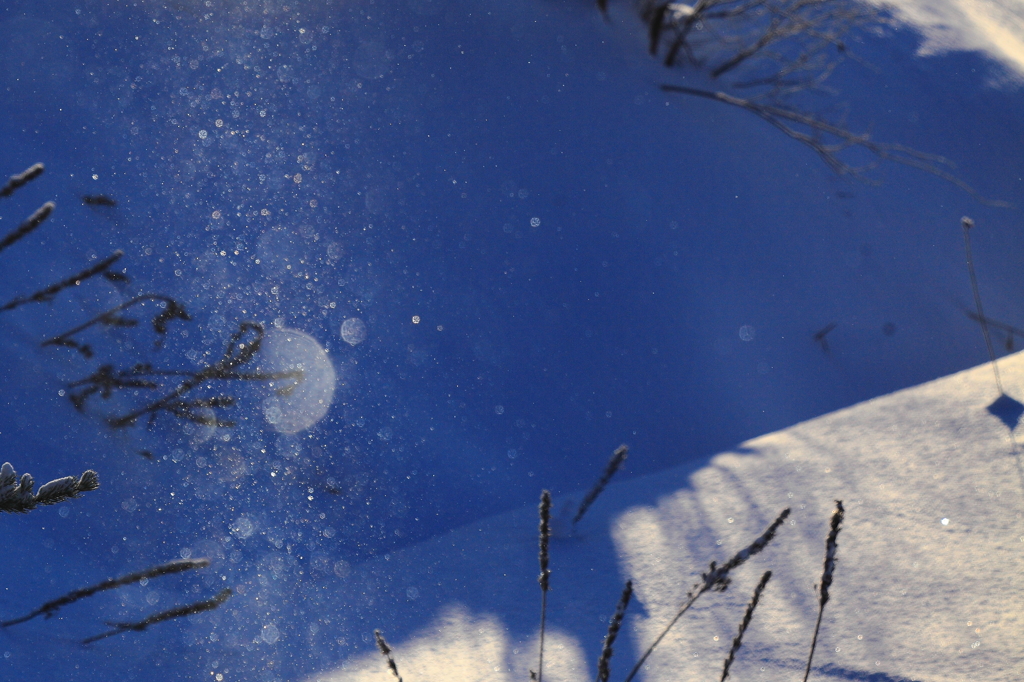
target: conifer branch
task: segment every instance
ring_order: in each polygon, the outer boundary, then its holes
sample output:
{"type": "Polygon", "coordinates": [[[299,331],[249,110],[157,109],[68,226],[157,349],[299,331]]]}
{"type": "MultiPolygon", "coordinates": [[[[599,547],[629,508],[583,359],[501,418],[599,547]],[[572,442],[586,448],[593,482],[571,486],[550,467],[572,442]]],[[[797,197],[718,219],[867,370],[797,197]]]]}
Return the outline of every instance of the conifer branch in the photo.
{"type": "Polygon", "coordinates": [[[0,512],[15,513],[26,513],[41,505],[52,505],[77,497],[82,493],[94,490],[99,487],[98,475],[92,470],[85,470],[78,479],[72,476],[52,480],[39,488],[38,492],[33,493],[34,479],[29,473],[23,474],[20,481],[11,463],[7,462],[0,467],[0,512]]]}

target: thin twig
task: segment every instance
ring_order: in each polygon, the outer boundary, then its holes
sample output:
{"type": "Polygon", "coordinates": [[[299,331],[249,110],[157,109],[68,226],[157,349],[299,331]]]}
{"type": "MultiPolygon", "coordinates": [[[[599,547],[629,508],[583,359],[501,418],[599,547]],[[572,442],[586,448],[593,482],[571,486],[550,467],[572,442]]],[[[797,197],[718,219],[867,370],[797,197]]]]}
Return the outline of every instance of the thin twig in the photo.
{"type": "Polygon", "coordinates": [[[27,615],[11,620],[0,622],[0,627],[6,627],[28,621],[40,615],[44,615],[48,619],[61,607],[100,592],[139,582],[146,579],[183,572],[189,570],[206,567],[211,563],[208,558],[198,559],[180,559],[146,569],[103,581],[90,587],[75,590],[59,598],[47,602],[27,615]]]}
{"type": "Polygon", "coordinates": [[[824,121],[812,115],[782,106],[769,105],[733,96],[723,92],[702,90],[683,86],[665,84],[660,87],[664,92],[674,92],[719,101],[748,111],[758,116],[792,138],[814,150],[833,171],[841,175],[851,175],[863,181],[868,181],[863,172],[872,166],[853,167],[838,158],[839,153],[852,147],[860,147],[871,153],[879,159],[891,161],[929,173],[955,185],[981,203],[994,207],[1011,208],[1012,204],[999,200],[991,200],[982,196],[969,185],[952,174],[942,169],[941,165],[952,167],[952,163],[943,157],[918,151],[900,144],[872,142],[867,134],[857,134],[839,126],[824,121]],[[807,127],[816,134],[831,135],[839,141],[828,145],[818,137],[801,131],[789,125],[786,121],[807,127]]]}
{"type": "MultiPolygon", "coordinates": [[[[168,411],[177,416],[202,423],[209,420],[197,416],[190,410],[197,408],[229,406],[234,399],[226,397],[206,399],[210,404],[181,401],[182,396],[207,382],[217,380],[272,380],[291,378],[302,382],[302,370],[273,373],[240,373],[236,369],[252,360],[261,347],[264,331],[262,325],[254,322],[241,322],[238,330],[230,337],[225,352],[219,361],[191,374],[166,396],[120,417],[110,417],[107,421],[114,428],[121,428],[132,425],[141,417],[148,414],[151,418],[161,411],[168,411]],[[255,338],[242,342],[250,332],[255,334],[255,338]]],[[[87,379],[100,387],[102,378],[95,375],[87,379]]],[[[288,393],[295,385],[278,390],[279,394],[288,393]]],[[[91,387],[85,392],[90,395],[100,389],[91,387]]],[[[138,373],[144,376],[150,367],[142,366],[147,369],[138,373]]],[[[217,425],[228,425],[228,422],[217,422],[217,425]]],[[[89,395],[83,395],[81,401],[89,395]]]]}
{"type": "Polygon", "coordinates": [[[110,256],[93,266],[30,295],[16,298],[0,307],[0,313],[9,310],[31,303],[38,303],[51,301],[56,294],[68,288],[79,285],[84,281],[104,272],[112,265],[123,256],[123,251],[117,250],[110,256]]]}
{"type": "Polygon", "coordinates": [[[51,213],[55,207],[54,202],[50,201],[45,203],[20,225],[14,230],[5,236],[0,241],[0,251],[2,251],[26,236],[40,226],[47,218],[51,213]]]}
{"type": "Polygon", "coordinates": [[[133,622],[107,622],[107,625],[114,629],[82,640],[82,645],[87,645],[99,640],[128,631],[142,631],[151,625],[168,620],[196,614],[215,609],[227,600],[234,592],[229,588],[225,588],[214,597],[210,599],[175,608],[152,615],[141,621],[133,622]]]}
{"type": "Polygon", "coordinates": [[[971,248],[970,229],[974,226],[974,222],[971,218],[964,216],[961,220],[964,235],[966,258],[971,285],[977,312],[977,319],[981,328],[995,378],[996,385],[1000,395],[1005,395],[1001,381],[996,358],[988,327],[988,323],[983,311],[981,298],[974,267],[971,248]]]}
{"type": "Polygon", "coordinates": [[[87,357],[92,357],[92,348],[87,344],[83,344],[72,337],[95,325],[101,324],[105,326],[124,327],[133,327],[138,324],[138,320],[121,316],[120,313],[142,302],[155,301],[163,302],[165,305],[162,311],[153,317],[152,323],[154,330],[161,338],[166,335],[168,323],[174,319],[190,321],[191,319],[184,307],[173,298],[158,294],[142,294],[108,310],[75,327],[41,343],[43,347],[52,345],[73,348],[87,357]]]}

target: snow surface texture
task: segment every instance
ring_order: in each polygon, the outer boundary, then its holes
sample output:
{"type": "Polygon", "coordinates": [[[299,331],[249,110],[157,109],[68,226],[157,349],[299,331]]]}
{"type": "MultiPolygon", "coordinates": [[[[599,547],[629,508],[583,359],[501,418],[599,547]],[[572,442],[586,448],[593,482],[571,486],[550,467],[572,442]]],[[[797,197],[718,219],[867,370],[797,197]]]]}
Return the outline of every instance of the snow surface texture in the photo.
{"type": "Polygon", "coordinates": [[[891,8],[899,19],[913,25],[922,32],[924,40],[919,51],[920,55],[934,55],[954,50],[979,51],[1001,63],[1009,69],[1013,80],[1024,80],[1024,2],[1014,0],[871,0],[877,4],[891,8]]]}
{"type": "MultiPolygon", "coordinates": [[[[632,577],[635,592],[612,664],[612,680],[619,680],[667,622],[710,560],[724,561],[759,535],[783,507],[792,506],[792,515],[769,548],[736,571],[726,593],[706,593],[651,656],[641,680],[717,680],[745,605],[763,570],[774,572],[730,675],[737,680],[799,679],[807,656],[817,608],[815,585],[820,579],[826,534],[834,499],[842,499],[848,512],[839,540],[838,565],[811,678],[889,681],[1019,680],[1023,669],[1021,655],[1024,531],[1020,455],[1005,425],[985,409],[997,396],[990,366],[985,365],[853,406],[747,442],[696,471],[682,468],[611,485],[573,536],[553,540],[545,678],[551,681],[592,679],[600,643],[578,636],[612,614],[618,594],[614,580],[632,577]]],[[[404,680],[526,680],[536,665],[536,628],[517,638],[515,623],[537,619],[536,509],[528,508],[470,525],[354,569],[337,610],[382,620],[411,609],[421,621],[407,633],[385,632],[404,680]]],[[[391,677],[380,654],[368,651],[306,682],[383,681],[391,677]]],[[[1008,395],[1024,397],[1024,352],[1000,361],[1008,395]]],[[[556,498],[554,509],[574,506],[556,498]]]]}

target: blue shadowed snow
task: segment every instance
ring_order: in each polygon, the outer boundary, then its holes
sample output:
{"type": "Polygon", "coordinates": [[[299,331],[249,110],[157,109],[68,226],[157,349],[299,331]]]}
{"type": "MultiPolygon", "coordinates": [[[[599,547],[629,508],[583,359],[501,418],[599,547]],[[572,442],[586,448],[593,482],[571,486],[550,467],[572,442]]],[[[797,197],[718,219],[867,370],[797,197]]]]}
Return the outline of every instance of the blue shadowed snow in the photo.
{"type": "MultiPolygon", "coordinates": [[[[1017,328],[1024,275],[1019,210],[986,206],[950,182],[913,168],[882,162],[863,183],[835,175],[816,154],[745,110],[659,89],[665,83],[712,90],[720,86],[693,66],[667,69],[647,54],[647,32],[629,3],[612,4],[608,21],[588,2],[334,2],[190,0],[126,3],[11,0],[0,9],[0,177],[43,161],[46,173],[0,203],[0,235],[7,234],[46,200],[58,207],[41,227],[0,254],[0,303],[41,289],[123,249],[115,268],[131,281],[94,277],[43,302],[0,313],[0,459],[43,482],[91,468],[100,473],[101,489],[69,503],[1,519],[7,540],[0,619],[13,618],[69,591],[178,557],[210,557],[211,567],[101,594],[42,619],[0,631],[0,671],[14,679],[155,679],[296,680],[373,647],[370,633],[326,612],[312,631],[319,595],[341,588],[353,568],[474,521],[534,504],[542,487],[563,496],[591,485],[618,444],[631,445],[621,479],[706,464],[712,455],[758,435],[978,364],[988,357],[972,311],[959,218],[972,216],[975,264],[987,317],[1017,328]],[[117,429],[107,425],[163,396],[178,383],[92,395],[77,412],[68,394],[103,365],[197,372],[242,349],[255,335],[228,341],[246,320],[263,326],[267,351],[188,398],[232,398],[234,403],[193,405],[191,421],[164,411],[117,429]],[[144,293],[173,297],[191,318],[170,320],[165,338],[150,323],[163,309],[152,300],[128,311],[137,326],[96,325],[80,334],[95,355],[41,343],[144,293]],[[237,593],[218,610],[112,637],[81,651],[76,642],[119,622],[211,597],[225,586],[237,593]],[[83,206],[84,195],[112,196],[117,206],[83,206]],[[299,369],[304,380],[257,376],[299,369]]],[[[953,160],[954,174],[984,196],[1024,206],[1024,96],[1012,68],[979,51],[918,55],[923,37],[902,25],[879,35],[859,35],[813,107],[852,130],[953,160]]],[[[1024,341],[994,328],[995,347],[1004,353],[1024,341]]]]}

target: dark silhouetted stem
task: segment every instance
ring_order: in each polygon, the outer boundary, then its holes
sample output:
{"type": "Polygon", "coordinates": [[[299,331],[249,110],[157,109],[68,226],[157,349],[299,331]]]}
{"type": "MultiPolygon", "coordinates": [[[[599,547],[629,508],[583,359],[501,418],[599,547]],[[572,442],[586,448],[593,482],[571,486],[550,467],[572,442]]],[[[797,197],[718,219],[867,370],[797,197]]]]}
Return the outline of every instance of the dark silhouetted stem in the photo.
{"type": "Polygon", "coordinates": [[[810,651],[804,675],[803,682],[807,682],[811,668],[820,629],[824,608],[830,598],[829,589],[832,583],[836,564],[837,544],[837,538],[840,531],[845,511],[841,500],[836,500],[837,509],[832,516],[829,534],[827,538],[822,580],[819,589],[819,611],[817,618],[810,651]]]}
{"type": "Polygon", "coordinates": [[[41,225],[51,213],[55,206],[54,202],[46,202],[18,227],[0,240],[0,251],[2,251],[29,234],[41,225]]]}
{"type": "Polygon", "coordinates": [[[47,602],[37,609],[23,617],[2,622],[0,626],[5,627],[24,622],[43,614],[49,618],[61,607],[92,595],[98,592],[117,588],[122,586],[136,583],[146,579],[183,572],[188,570],[206,567],[211,563],[207,558],[176,560],[140,571],[131,573],[115,578],[106,580],[86,588],[75,590],[57,599],[47,602]]]}
{"type": "Polygon", "coordinates": [[[538,577],[542,592],[541,614],[540,618],[539,657],[537,676],[537,682],[543,682],[543,664],[546,618],[546,604],[550,578],[549,561],[550,517],[551,497],[549,491],[543,490],[541,497],[539,512],[540,521],[539,528],[539,555],[540,573],[538,577]]]}
{"type": "Polygon", "coordinates": [[[988,327],[988,323],[983,311],[979,288],[977,282],[972,255],[970,235],[970,230],[974,225],[974,221],[966,216],[961,219],[964,235],[966,258],[974,299],[977,311],[977,319],[980,325],[986,345],[998,390],[1001,395],[1005,395],[1002,385],[991,337],[988,327]]]}
{"type": "Polygon", "coordinates": [[[168,620],[191,615],[215,609],[227,600],[234,592],[229,588],[225,588],[213,598],[188,605],[178,607],[152,615],[141,621],[120,623],[112,622],[106,623],[114,629],[82,640],[81,644],[86,645],[102,639],[128,631],[141,631],[154,624],[168,620]]]}
{"type": "Polygon", "coordinates": [[[11,176],[0,190],[0,197],[8,197],[12,195],[14,191],[40,176],[44,171],[44,165],[41,163],[36,163],[21,173],[16,175],[11,176]]]}
{"type": "Polygon", "coordinates": [[[716,562],[711,562],[707,573],[702,574],[702,581],[691,588],[686,600],[675,616],[663,630],[656,639],[645,651],[626,677],[624,682],[630,682],[640,670],[647,659],[676,623],[689,609],[703,593],[709,590],[724,591],[729,583],[729,572],[763,550],[774,537],[778,529],[791,512],[787,507],[754,543],[740,551],[721,567],[717,567],[716,562]]]}
{"type": "Polygon", "coordinates": [[[627,445],[620,445],[613,453],[600,479],[587,494],[581,503],[579,508],[572,522],[573,528],[584,515],[588,509],[601,493],[624,462],[628,455],[629,449],[627,445]]]}
{"type": "Polygon", "coordinates": [[[757,606],[762,593],[771,577],[772,571],[767,571],[763,575],[759,583],[756,588],[739,627],[738,634],[734,639],[728,656],[724,664],[723,672],[719,682],[725,682],[729,675],[730,668],[741,646],[743,637],[752,619],[753,614],[757,606]]]}
{"type": "Polygon", "coordinates": [[[71,287],[80,285],[84,281],[104,272],[115,262],[123,256],[123,252],[119,250],[107,258],[93,266],[28,296],[15,298],[4,305],[0,307],[0,313],[9,310],[28,304],[46,302],[52,300],[57,293],[71,287]]]}
{"type": "Polygon", "coordinates": [[[598,672],[596,682],[608,682],[610,671],[610,663],[613,653],[613,645],[616,639],[632,594],[632,580],[626,582],[624,589],[621,595],[614,614],[609,622],[608,632],[604,641],[601,655],[598,662],[598,672]]]}
{"type": "Polygon", "coordinates": [[[379,650],[386,659],[389,668],[397,680],[397,682],[402,682],[402,678],[398,672],[397,665],[391,654],[392,649],[389,646],[383,637],[380,630],[375,630],[374,633],[375,641],[379,650]]]}

